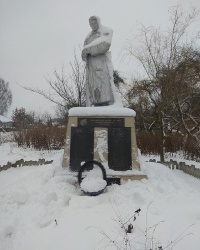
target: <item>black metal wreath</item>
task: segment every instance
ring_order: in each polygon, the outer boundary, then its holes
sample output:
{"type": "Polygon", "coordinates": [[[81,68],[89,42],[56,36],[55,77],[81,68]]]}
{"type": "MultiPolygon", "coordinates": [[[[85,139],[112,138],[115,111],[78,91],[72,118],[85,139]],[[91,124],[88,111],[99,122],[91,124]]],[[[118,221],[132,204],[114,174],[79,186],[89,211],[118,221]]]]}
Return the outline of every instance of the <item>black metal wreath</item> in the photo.
{"type": "MultiPolygon", "coordinates": [[[[107,182],[107,180],[106,171],[104,167],[100,162],[96,161],[87,161],[89,162],[85,162],[81,167],[78,173],[78,179],[79,185],[80,185],[83,179],[82,176],[83,172],[90,167],[96,165],[100,168],[102,172],[102,176],[105,181],[107,182]]],[[[105,190],[103,189],[96,192],[84,192],[85,194],[94,196],[99,194],[103,192],[105,190]]]]}

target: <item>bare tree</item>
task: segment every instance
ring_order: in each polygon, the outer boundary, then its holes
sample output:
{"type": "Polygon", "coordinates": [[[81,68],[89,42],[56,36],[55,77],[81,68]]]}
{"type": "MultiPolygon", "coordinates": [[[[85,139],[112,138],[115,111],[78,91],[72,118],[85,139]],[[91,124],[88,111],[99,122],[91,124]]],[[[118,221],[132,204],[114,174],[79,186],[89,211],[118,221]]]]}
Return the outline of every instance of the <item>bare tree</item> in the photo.
{"type": "Polygon", "coordinates": [[[37,93],[41,95],[47,99],[57,104],[59,110],[63,110],[67,113],[68,109],[72,107],[80,107],[85,105],[85,65],[83,61],[78,59],[75,53],[74,55],[74,61],[70,63],[71,72],[70,72],[67,77],[64,72],[64,68],[63,67],[60,75],[55,69],[54,74],[54,79],[53,79],[49,77],[47,80],[48,84],[49,84],[50,88],[49,92],[45,91],[38,88],[35,89],[27,87],[23,87],[24,89],[37,93]]]}
{"type": "Polygon", "coordinates": [[[172,103],[174,104],[173,113],[171,110],[172,115],[169,118],[173,117],[173,124],[174,124],[173,128],[177,129],[184,133],[188,136],[193,136],[200,144],[200,51],[196,50],[195,51],[190,49],[182,52],[184,53],[182,60],[179,63],[174,69],[171,73],[173,78],[173,86],[171,86],[172,96],[172,103]]]}
{"type": "MultiPolygon", "coordinates": [[[[192,10],[189,12],[184,12],[179,5],[170,9],[170,15],[171,27],[165,32],[163,32],[159,29],[146,27],[142,26],[140,36],[138,36],[139,42],[139,46],[136,48],[130,40],[125,48],[126,54],[137,60],[142,66],[145,77],[138,80],[134,80],[132,88],[129,90],[128,95],[130,103],[140,114],[143,124],[148,124],[148,129],[151,130],[154,126],[160,134],[161,144],[160,160],[164,162],[165,146],[165,120],[167,119],[173,121],[176,125],[182,123],[187,131],[189,132],[188,125],[184,119],[186,115],[182,113],[186,100],[190,99],[192,90],[197,84],[199,80],[199,62],[197,59],[194,64],[193,54],[198,54],[198,52],[195,48],[195,44],[199,38],[199,32],[189,39],[188,41],[187,32],[193,22],[197,20],[198,11],[192,10]],[[178,111],[181,118],[179,121],[176,121],[178,111]],[[189,59],[191,64],[187,65],[189,59]]],[[[195,125],[196,129],[198,126],[196,123],[195,125]]]]}
{"type": "Polygon", "coordinates": [[[1,77],[0,80],[0,115],[2,115],[6,114],[12,102],[12,95],[11,91],[9,87],[9,83],[4,81],[1,77]]]}

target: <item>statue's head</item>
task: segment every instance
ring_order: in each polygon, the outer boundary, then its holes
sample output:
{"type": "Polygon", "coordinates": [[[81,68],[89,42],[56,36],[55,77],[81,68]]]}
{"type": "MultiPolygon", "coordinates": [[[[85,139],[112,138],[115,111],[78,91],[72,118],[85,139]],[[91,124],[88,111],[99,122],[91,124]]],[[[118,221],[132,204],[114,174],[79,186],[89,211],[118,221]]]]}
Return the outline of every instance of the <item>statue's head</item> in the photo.
{"type": "Polygon", "coordinates": [[[93,31],[97,31],[99,29],[100,23],[100,18],[96,16],[91,16],[89,19],[89,23],[93,31]]]}

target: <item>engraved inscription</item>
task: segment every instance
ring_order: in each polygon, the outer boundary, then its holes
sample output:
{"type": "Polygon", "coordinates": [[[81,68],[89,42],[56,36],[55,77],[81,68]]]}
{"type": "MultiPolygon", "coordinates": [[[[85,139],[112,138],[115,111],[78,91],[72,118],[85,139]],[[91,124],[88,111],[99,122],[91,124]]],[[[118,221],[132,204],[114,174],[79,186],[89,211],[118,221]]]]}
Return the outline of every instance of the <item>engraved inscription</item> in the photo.
{"type": "Polygon", "coordinates": [[[70,157],[70,170],[73,171],[79,171],[79,170],[81,166],[81,162],[83,162],[92,161],[94,157],[93,158],[94,154],[93,150],[94,146],[94,129],[92,128],[84,128],[86,127],[80,128],[72,127],[71,130],[71,138],[70,157]]]}
{"type": "Polygon", "coordinates": [[[123,171],[130,170],[131,168],[131,128],[127,127],[125,128],[109,128],[108,131],[108,162],[109,168],[114,170],[117,171],[123,171]]]}
{"type": "Polygon", "coordinates": [[[116,127],[124,127],[124,118],[78,118],[78,127],[116,127]]]}

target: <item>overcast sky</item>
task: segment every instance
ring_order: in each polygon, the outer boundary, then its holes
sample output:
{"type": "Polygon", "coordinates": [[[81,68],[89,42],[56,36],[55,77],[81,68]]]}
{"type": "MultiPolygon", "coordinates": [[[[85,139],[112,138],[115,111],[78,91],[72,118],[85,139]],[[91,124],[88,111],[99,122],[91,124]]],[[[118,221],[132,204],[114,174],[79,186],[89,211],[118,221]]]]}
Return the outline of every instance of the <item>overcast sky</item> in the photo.
{"type": "Polygon", "coordinates": [[[54,105],[38,95],[20,88],[17,83],[25,86],[34,87],[38,87],[48,90],[48,85],[45,79],[48,75],[53,76],[54,69],[61,70],[63,64],[67,72],[69,69],[69,62],[73,60],[73,54],[75,49],[79,55],[79,47],[83,46],[84,39],[90,30],[88,20],[91,15],[96,15],[100,17],[103,25],[112,28],[114,32],[111,49],[113,65],[115,69],[119,70],[123,75],[127,76],[131,74],[131,61],[126,60],[122,60],[121,52],[127,39],[131,38],[140,23],[146,26],[166,27],[169,23],[169,15],[168,11],[170,7],[180,3],[186,11],[191,5],[200,10],[200,0],[115,0],[0,0],[0,77],[9,82],[13,95],[13,103],[8,115],[10,117],[12,110],[16,107],[24,107],[28,110],[35,110],[39,112],[47,111],[53,114],[54,105]]]}

